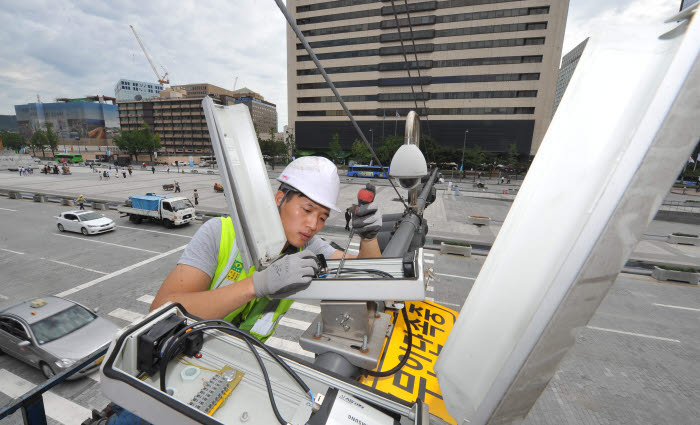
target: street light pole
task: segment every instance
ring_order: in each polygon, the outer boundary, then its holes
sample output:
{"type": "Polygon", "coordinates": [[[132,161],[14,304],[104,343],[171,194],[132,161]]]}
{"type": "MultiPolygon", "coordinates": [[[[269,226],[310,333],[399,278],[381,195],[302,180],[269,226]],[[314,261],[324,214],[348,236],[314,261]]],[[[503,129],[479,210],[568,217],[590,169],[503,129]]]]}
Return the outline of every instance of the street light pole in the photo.
{"type": "MultiPolygon", "coordinates": [[[[468,130],[465,130],[464,137],[463,147],[462,152],[462,158],[461,160],[460,173],[461,171],[463,176],[463,167],[464,157],[464,153],[466,146],[466,140],[468,132],[468,130]]],[[[460,182],[461,180],[461,175],[460,177],[460,182]]]]}
{"type": "MultiPolygon", "coordinates": [[[[373,129],[369,129],[371,136],[371,144],[372,150],[374,150],[373,141],[373,129]]],[[[370,165],[372,165],[373,161],[373,159],[370,160],[370,165]]]]}

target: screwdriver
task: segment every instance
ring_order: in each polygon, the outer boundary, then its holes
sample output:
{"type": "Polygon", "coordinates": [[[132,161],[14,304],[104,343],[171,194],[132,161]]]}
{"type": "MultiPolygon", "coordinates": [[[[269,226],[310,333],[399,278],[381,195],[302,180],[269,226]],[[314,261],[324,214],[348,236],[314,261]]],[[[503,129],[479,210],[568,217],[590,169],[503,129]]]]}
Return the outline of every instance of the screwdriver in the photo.
{"type": "MultiPolygon", "coordinates": [[[[357,196],[358,204],[354,206],[351,215],[353,218],[361,206],[368,204],[374,201],[375,196],[376,192],[376,187],[371,183],[367,183],[365,188],[359,191],[357,196]]],[[[344,251],[336,273],[336,278],[338,278],[343,266],[347,252],[353,237],[355,229],[353,228],[350,233],[349,239],[345,251],[344,251]]]]}

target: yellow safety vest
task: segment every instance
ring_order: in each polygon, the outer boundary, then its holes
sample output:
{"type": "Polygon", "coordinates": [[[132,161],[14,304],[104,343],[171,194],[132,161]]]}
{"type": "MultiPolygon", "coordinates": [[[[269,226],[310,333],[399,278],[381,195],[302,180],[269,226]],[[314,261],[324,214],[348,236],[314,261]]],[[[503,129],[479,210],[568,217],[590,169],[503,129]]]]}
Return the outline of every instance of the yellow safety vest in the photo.
{"type": "MultiPolygon", "coordinates": [[[[264,342],[273,334],[280,320],[293,304],[294,300],[288,299],[279,300],[267,296],[254,299],[225,316],[224,320],[232,323],[242,330],[249,331],[251,335],[264,342]]],[[[242,262],[240,253],[235,243],[235,230],[230,217],[220,217],[222,228],[216,271],[212,279],[209,290],[213,290],[244,279],[252,275],[256,271],[253,265],[246,271],[242,262]]]]}

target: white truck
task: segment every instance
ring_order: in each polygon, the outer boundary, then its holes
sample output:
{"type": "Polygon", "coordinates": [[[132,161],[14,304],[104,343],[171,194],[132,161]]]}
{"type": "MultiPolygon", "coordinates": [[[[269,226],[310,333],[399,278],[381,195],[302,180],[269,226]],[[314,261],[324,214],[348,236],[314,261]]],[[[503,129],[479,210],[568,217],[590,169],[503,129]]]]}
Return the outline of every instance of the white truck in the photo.
{"type": "Polygon", "coordinates": [[[170,228],[177,226],[184,225],[195,219],[195,209],[190,200],[184,197],[179,197],[162,195],[148,194],[139,196],[132,196],[126,201],[125,205],[118,206],[118,211],[127,216],[131,222],[138,224],[145,220],[162,223],[165,227],[170,228]]]}

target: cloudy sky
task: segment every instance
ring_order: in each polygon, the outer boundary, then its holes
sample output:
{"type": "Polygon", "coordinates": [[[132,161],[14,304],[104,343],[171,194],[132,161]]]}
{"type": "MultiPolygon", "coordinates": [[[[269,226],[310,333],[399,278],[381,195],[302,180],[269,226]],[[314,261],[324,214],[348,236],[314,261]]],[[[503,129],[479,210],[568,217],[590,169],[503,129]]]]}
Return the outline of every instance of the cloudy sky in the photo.
{"type": "MultiPolygon", "coordinates": [[[[247,87],[262,94],[265,98],[277,105],[280,131],[287,121],[285,20],[273,0],[170,1],[166,0],[132,1],[111,1],[77,0],[60,2],[35,0],[0,0],[0,114],[14,114],[14,105],[35,102],[37,93],[45,103],[59,97],[76,97],[99,94],[114,96],[114,85],[121,78],[154,82],[155,78],[128,25],[133,24],[156,63],[168,70],[172,85],[205,82],[232,89],[238,76],[236,88],[247,87]]],[[[643,25],[647,22],[658,22],[678,11],[680,0],[571,0],[564,44],[565,53],[589,35],[620,25],[643,25]]]]}

